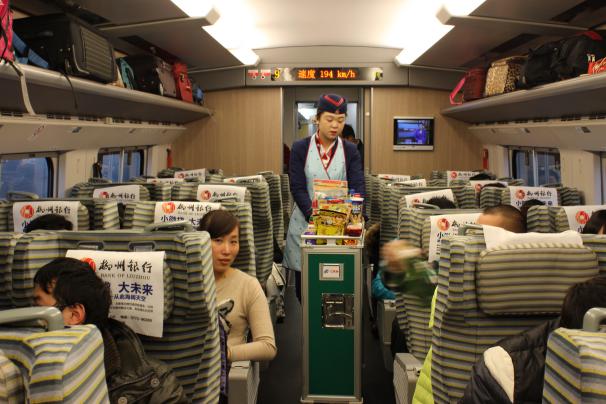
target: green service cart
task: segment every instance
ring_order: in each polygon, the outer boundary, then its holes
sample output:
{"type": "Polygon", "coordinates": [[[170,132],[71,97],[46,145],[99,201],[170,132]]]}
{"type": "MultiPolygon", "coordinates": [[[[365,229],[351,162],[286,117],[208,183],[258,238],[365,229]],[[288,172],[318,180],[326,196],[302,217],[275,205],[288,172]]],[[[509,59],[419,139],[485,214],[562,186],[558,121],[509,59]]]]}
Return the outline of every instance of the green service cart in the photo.
{"type": "Polygon", "coordinates": [[[303,319],[303,378],[302,403],[363,403],[361,378],[362,360],[362,264],[363,234],[359,237],[331,236],[302,236],[302,297],[303,319]],[[349,245],[337,245],[338,240],[349,245]],[[325,241],[325,245],[311,244],[325,241]]]}

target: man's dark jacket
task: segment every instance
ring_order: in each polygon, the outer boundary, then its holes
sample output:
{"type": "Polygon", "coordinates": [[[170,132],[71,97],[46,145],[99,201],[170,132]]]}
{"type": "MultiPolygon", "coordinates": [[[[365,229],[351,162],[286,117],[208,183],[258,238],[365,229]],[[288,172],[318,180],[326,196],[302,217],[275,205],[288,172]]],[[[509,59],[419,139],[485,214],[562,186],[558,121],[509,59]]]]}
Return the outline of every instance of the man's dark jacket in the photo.
{"type": "MultiPolygon", "coordinates": [[[[514,371],[514,403],[542,403],[542,398],[547,344],[550,333],[559,327],[560,317],[546,322],[519,334],[499,341],[496,345],[501,347],[508,353],[512,360],[514,371]]],[[[473,367],[470,381],[466,389],[461,403],[469,404],[486,403],[507,403],[511,402],[502,388],[489,371],[482,356],[473,367]]]]}
{"type": "Polygon", "coordinates": [[[144,351],[140,339],[128,326],[116,320],[110,319],[108,325],[101,330],[104,344],[104,361],[109,394],[111,403],[165,404],[182,403],[188,403],[189,401],[174,373],[166,364],[148,357],[144,351]]]}

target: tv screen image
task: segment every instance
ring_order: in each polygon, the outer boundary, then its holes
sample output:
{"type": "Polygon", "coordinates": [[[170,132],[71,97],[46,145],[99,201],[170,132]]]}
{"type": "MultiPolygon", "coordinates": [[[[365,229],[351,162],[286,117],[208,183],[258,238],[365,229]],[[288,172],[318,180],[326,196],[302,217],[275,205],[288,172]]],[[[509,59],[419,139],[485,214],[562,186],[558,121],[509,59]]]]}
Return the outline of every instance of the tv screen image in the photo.
{"type": "Polygon", "coordinates": [[[394,141],[393,145],[394,150],[433,150],[434,139],[434,118],[430,117],[394,117],[394,141]]]}

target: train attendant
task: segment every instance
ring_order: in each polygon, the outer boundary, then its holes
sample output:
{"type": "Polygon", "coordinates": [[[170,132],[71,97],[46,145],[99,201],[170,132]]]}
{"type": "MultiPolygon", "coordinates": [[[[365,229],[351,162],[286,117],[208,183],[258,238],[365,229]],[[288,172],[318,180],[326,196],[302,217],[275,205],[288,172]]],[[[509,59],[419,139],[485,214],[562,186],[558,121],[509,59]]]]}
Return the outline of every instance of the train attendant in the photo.
{"type": "Polygon", "coordinates": [[[289,225],[283,266],[295,272],[296,291],[297,297],[301,301],[301,262],[300,237],[306,229],[312,212],[313,186],[313,179],[347,180],[350,190],[363,195],[365,191],[363,170],[360,156],[355,145],[340,138],[346,120],[347,102],[345,98],[336,94],[326,94],[321,96],[317,104],[316,118],[318,129],[315,135],[297,141],[292,145],[289,169],[290,187],[295,203],[295,207],[289,225]]]}

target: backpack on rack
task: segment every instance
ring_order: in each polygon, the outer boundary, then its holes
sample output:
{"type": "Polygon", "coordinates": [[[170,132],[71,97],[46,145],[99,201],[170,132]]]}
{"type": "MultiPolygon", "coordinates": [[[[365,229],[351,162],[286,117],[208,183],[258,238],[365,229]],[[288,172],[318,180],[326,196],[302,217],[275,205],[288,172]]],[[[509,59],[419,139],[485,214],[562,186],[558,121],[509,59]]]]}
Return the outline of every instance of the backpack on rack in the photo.
{"type": "Polygon", "coordinates": [[[134,72],[132,68],[124,58],[117,58],[116,62],[118,66],[121,77],[125,88],[136,89],[136,85],[134,72]]]}
{"type": "Polygon", "coordinates": [[[132,69],[134,76],[134,89],[146,92],[165,96],[175,98],[177,97],[177,91],[171,65],[155,55],[131,55],[123,58],[132,69]]]}
{"type": "Polygon", "coordinates": [[[560,80],[577,77],[588,72],[588,69],[590,60],[589,55],[594,55],[595,58],[600,59],[606,56],[606,47],[603,38],[597,33],[593,31],[587,31],[582,34],[567,38],[561,41],[559,49],[552,63],[552,69],[560,80]]]}
{"type": "Polygon", "coordinates": [[[9,0],[0,0],[0,60],[14,61],[14,57],[12,45],[13,30],[12,25],[13,18],[9,0]]]}
{"type": "Polygon", "coordinates": [[[528,88],[561,80],[576,77],[587,72],[589,64],[589,55],[595,55],[596,59],[606,56],[606,48],[600,35],[592,31],[587,32],[557,41],[549,42],[529,51],[527,60],[523,67],[517,88],[528,88]]]}

